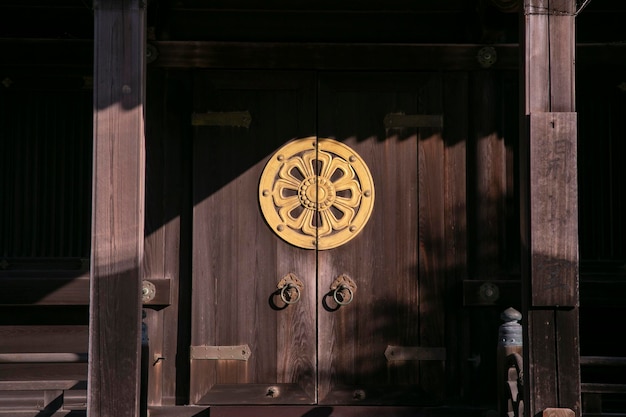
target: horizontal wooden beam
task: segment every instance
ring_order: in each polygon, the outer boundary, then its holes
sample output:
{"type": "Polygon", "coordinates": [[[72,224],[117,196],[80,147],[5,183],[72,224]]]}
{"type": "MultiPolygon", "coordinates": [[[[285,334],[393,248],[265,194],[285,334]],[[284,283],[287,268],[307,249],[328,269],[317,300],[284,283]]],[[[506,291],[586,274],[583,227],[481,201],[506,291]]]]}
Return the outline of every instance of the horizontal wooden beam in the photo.
{"type": "Polygon", "coordinates": [[[10,326],[0,326],[0,339],[2,342],[0,345],[0,354],[20,352],[27,353],[38,353],[42,352],[51,353],[82,352],[86,352],[88,347],[88,325],[34,325],[24,326],[12,325],[10,326]]]}
{"type": "Polygon", "coordinates": [[[0,380],[0,391],[35,391],[58,390],[69,390],[84,382],[86,378],[82,380],[38,380],[30,381],[32,380],[18,381],[4,381],[0,380]]]}
{"type": "MultiPolygon", "coordinates": [[[[44,271],[35,276],[21,276],[25,274],[17,273],[13,276],[6,276],[0,277],[0,305],[36,305],[40,306],[63,305],[89,305],[89,273],[83,273],[75,277],[71,273],[54,271],[49,274],[44,271]]],[[[148,279],[154,285],[156,290],[154,298],[143,305],[146,306],[165,306],[170,304],[170,279],[148,279]]]]}
{"type": "MultiPolygon", "coordinates": [[[[77,277],[63,276],[57,272],[35,277],[18,276],[14,277],[0,277],[0,305],[10,306],[25,305],[42,306],[65,305],[88,305],[89,293],[89,286],[88,277],[84,275],[77,277]]],[[[463,306],[505,306],[518,305],[521,301],[521,285],[518,276],[510,279],[486,280],[476,279],[463,281],[463,306]],[[498,292],[496,296],[488,294],[490,285],[495,286],[498,292]]],[[[626,293],[626,283],[623,276],[617,275],[612,279],[611,275],[591,273],[581,273],[580,292],[581,306],[626,307],[626,299],[612,295],[626,293]]],[[[167,279],[148,280],[156,286],[156,297],[143,305],[152,307],[166,306],[170,304],[170,289],[171,281],[167,279]]]]}
{"type": "Polygon", "coordinates": [[[334,415],[346,417],[356,417],[366,415],[374,415],[402,417],[410,417],[418,415],[424,417],[477,417],[484,413],[480,407],[453,407],[441,409],[441,407],[388,406],[365,406],[347,405],[341,406],[335,405],[331,407],[327,406],[268,406],[260,407],[238,406],[211,406],[210,417],[273,417],[278,415],[289,416],[301,416],[334,415]]]}
{"type": "MultiPolygon", "coordinates": [[[[345,44],[323,43],[261,43],[227,42],[161,41],[152,43],[157,53],[153,66],[176,68],[233,68],[258,69],[264,68],[338,70],[342,69],[367,70],[469,70],[482,68],[477,58],[478,53],[485,45],[415,44],[345,44]]],[[[492,68],[500,69],[517,67],[517,45],[495,45],[498,57],[492,68]]]]}
{"type": "Polygon", "coordinates": [[[597,383],[581,383],[581,393],[592,393],[615,394],[626,394],[626,384],[619,384],[597,383]]]}
{"type": "Polygon", "coordinates": [[[42,410],[16,410],[4,411],[0,410],[0,417],[66,417],[82,417],[86,416],[86,410],[60,410],[47,413],[42,412],[42,410]]]}
{"type": "MultiPolygon", "coordinates": [[[[521,280],[517,279],[483,280],[463,280],[463,306],[468,307],[493,306],[507,307],[521,305],[521,280]],[[494,295],[491,287],[495,287],[496,295],[494,295]],[[487,294],[491,291],[492,295],[487,294]]],[[[617,275],[612,279],[604,275],[598,275],[591,273],[581,274],[580,283],[580,306],[585,307],[626,307],[626,299],[619,294],[626,294],[626,282],[623,275],[617,275]]]]}
{"type": "Polygon", "coordinates": [[[5,381],[8,383],[18,383],[21,381],[48,381],[59,380],[63,381],[72,380],[87,380],[87,363],[29,363],[25,364],[21,363],[0,363],[0,381],[5,381]]]}
{"type": "MultiPolygon", "coordinates": [[[[476,57],[479,50],[486,45],[472,44],[381,44],[368,43],[356,44],[266,43],[187,41],[153,41],[150,53],[156,53],[149,59],[155,59],[148,66],[176,68],[327,69],[412,70],[478,70],[482,68],[476,57]]],[[[3,52],[3,62],[0,67],[5,73],[12,68],[30,67],[36,70],[52,67],[64,68],[64,72],[73,70],[77,72],[91,71],[93,64],[93,40],[11,39],[0,39],[0,48],[3,52]]],[[[601,43],[595,44],[578,44],[576,50],[576,66],[581,67],[626,67],[626,43],[601,43]]],[[[517,69],[519,64],[518,44],[491,44],[497,54],[497,60],[491,69],[517,69]]]]}
{"type": "Polygon", "coordinates": [[[150,417],[210,417],[210,407],[204,406],[149,406],[148,408],[150,417]]]}
{"type": "Polygon", "coordinates": [[[580,362],[581,366],[608,366],[613,367],[617,366],[626,367],[626,357],[621,357],[599,356],[580,356],[580,362]]]}

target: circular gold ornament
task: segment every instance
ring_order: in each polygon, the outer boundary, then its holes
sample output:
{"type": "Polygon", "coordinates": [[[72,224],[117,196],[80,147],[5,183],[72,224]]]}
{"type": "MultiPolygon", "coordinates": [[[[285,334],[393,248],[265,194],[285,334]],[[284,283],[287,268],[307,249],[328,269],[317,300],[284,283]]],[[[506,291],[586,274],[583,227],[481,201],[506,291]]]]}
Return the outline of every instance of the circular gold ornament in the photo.
{"type": "Polygon", "coordinates": [[[268,224],[279,237],[291,244],[301,248],[326,250],[337,247],[351,240],[363,229],[371,214],[374,202],[374,186],[371,174],[363,159],[348,146],[332,139],[309,137],[291,141],[284,145],[270,158],[261,176],[259,187],[259,199],[261,210],[268,224]]]}

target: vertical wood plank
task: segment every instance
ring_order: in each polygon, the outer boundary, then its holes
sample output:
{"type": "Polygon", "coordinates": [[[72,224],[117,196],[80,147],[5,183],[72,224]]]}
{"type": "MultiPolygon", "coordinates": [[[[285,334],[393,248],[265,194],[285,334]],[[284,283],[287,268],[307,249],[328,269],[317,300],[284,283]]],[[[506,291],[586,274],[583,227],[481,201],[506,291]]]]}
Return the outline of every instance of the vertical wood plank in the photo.
{"type": "MultiPolygon", "coordinates": [[[[160,133],[164,131],[164,123],[165,117],[162,100],[165,85],[163,71],[147,73],[146,85],[146,166],[145,193],[146,205],[143,273],[145,279],[165,277],[164,263],[165,255],[165,226],[159,226],[166,222],[163,211],[165,206],[171,199],[164,198],[165,189],[163,182],[164,161],[165,156],[160,133]]],[[[161,405],[162,401],[163,377],[163,365],[161,360],[155,363],[153,357],[163,357],[163,311],[147,310],[144,322],[147,326],[149,342],[149,352],[147,400],[149,405],[161,405]]]]}
{"type": "Polygon", "coordinates": [[[170,304],[168,308],[148,313],[147,321],[150,340],[151,362],[149,381],[149,405],[173,405],[187,402],[187,395],[178,395],[177,391],[185,392],[188,385],[188,361],[183,359],[188,348],[185,326],[178,326],[180,312],[182,324],[186,321],[186,303],[180,303],[180,275],[180,260],[184,255],[185,245],[181,243],[181,206],[183,191],[191,186],[182,181],[183,166],[181,162],[184,130],[188,124],[191,102],[186,84],[170,72],[159,69],[150,69],[147,75],[146,115],[148,122],[146,126],[146,228],[144,270],[144,278],[166,277],[170,279],[170,304]]]}
{"type": "Polygon", "coordinates": [[[375,202],[371,217],[366,225],[354,239],[342,246],[318,253],[319,267],[319,380],[320,404],[381,403],[409,404],[429,400],[416,386],[419,382],[420,361],[387,361],[384,354],[388,345],[420,346],[418,259],[418,140],[416,127],[385,128],[384,117],[390,113],[419,114],[420,91],[430,76],[418,74],[397,74],[393,77],[383,74],[330,73],[320,77],[319,118],[320,136],[337,138],[354,150],[366,163],[372,175],[376,192],[375,202]],[[358,284],[353,303],[336,309],[329,286],[339,274],[348,274],[358,284]]]}
{"type": "MultiPolygon", "coordinates": [[[[445,123],[443,134],[445,149],[445,215],[446,290],[447,294],[456,294],[460,286],[459,282],[467,277],[467,196],[466,177],[467,167],[468,97],[468,73],[452,73],[444,75],[443,92],[443,100],[445,123]]],[[[446,377],[447,395],[452,396],[469,391],[468,383],[470,379],[466,372],[466,359],[471,356],[468,344],[458,344],[457,340],[469,340],[469,325],[466,315],[455,304],[446,308],[446,345],[448,361],[446,365],[446,377]]]]}
{"type": "Polygon", "coordinates": [[[471,211],[476,225],[472,245],[475,252],[473,272],[483,279],[494,279],[502,274],[504,255],[504,221],[506,181],[506,152],[504,140],[501,136],[502,126],[494,109],[501,107],[496,73],[488,70],[471,74],[472,92],[472,123],[473,145],[471,151],[473,174],[470,184],[474,207],[471,211]]]}
{"type": "Polygon", "coordinates": [[[532,306],[567,306],[572,307],[578,305],[578,222],[577,197],[576,113],[530,113],[530,221],[532,225],[531,246],[532,306]]]}
{"type": "MultiPolygon", "coordinates": [[[[423,128],[419,130],[418,153],[418,179],[419,196],[418,211],[419,259],[418,263],[419,281],[420,345],[426,347],[437,347],[444,346],[444,331],[446,322],[445,311],[446,268],[445,219],[445,183],[444,142],[441,129],[423,128]]],[[[425,389],[436,397],[443,398],[445,387],[444,371],[445,363],[433,361],[421,361],[420,366],[420,382],[425,389]]],[[[440,75],[433,74],[424,90],[419,111],[426,114],[440,114],[442,110],[442,80],[440,75]]]]}
{"type": "Polygon", "coordinates": [[[524,347],[524,351],[529,372],[524,373],[529,376],[523,381],[530,386],[530,403],[534,409],[539,411],[549,407],[554,407],[557,402],[558,391],[557,362],[556,346],[554,342],[556,327],[554,311],[550,310],[538,310],[528,315],[527,322],[528,331],[533,337],[524,347]]]}
{"type": "Polygon", "coordinates": [[[94,4],[95,33],[94,90],[94,141],[92,245],[90,303],[90,325],[88,415],[93,416],[137,416],[139,412],[141,319],[140,286],[142,271],[144,220],[144,99],[145,11],[143,2],[138,0],[102,1],[94,4]]]}
{"type": "Polygon", "coordinates": [[[549,50],[550,104],[550,110],[554,112],[569,112],[575,109],[575,49],[576,45],[575,32],[575,21],[576,1],[568,0],[550,0],[550,8],[555,12],[549,15],[549,50]]]}
{"type": "Polygon", "coordinates": [[[525,121],[520,141],[522,266],[523,314],[527,321],[524,340],[526,381],[525,399],[530,416],[553,407],[569,408],[580,416],[580,378],[578,348],[578,271],[576,123],[574,93],[575,0],[524,0],[524,61],[525,121]]]}
{"type": "Polygon", "coordinates": [[[559,366],[558,380],[559,392],[559,406],[573,410],[580,415],[581,411],[581,401],[580,384],[581,380],[580,367],[579,324],[579,309],[575,308],[570,310],[557,310],[555,313],[557,349],[557,359],[559,366]]]}
{"type": "Polygon", "coordinates": [[[227,126],[194,126],[193,175],[193,244],[192,345],[224,346],[246,344],[251,348],[251,354],[247,361],[213,360],[191,360],[191,401],[211,404],[244,401],[250,403],[292,401],[284,393],[275,397],[267,396],[262,385],[288,384],[301,390],[296,401],[311,403],[315,398],[315,252],[299,249],[281,240],[267,225],[259,209],[258,193],[259,179],[270,156],[287,141],[309,130],[314,121],[311,96],[312,79],[304,74],[200,72],[195,75],[194,94],[194,111],[199,113],[227,111],[249,111],[253,120],[248,128],[227,126]],[[295,305],[283,306],[276,292],[278,281],[289,273],[294,273],[304,284],[300,299],[295,305]]]}
{"type": "Polygon", "coordinates": [[[522,40],[525,59],[524,64],[524,74],[525,78],[524,87],[525,108],[527,112],[542,111],[550,111],[550,49],[549,26],[550,0],[524,0],[524,32],[525,36],[522,40]]]}

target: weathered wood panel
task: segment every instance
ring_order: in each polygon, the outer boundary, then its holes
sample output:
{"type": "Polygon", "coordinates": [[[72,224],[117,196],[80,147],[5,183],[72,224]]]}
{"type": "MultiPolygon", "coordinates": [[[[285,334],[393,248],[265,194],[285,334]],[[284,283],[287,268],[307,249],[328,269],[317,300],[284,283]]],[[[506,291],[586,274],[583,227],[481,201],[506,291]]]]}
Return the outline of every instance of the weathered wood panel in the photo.
{"type": "Polygon", "coordinates": [[[574,16],[576,2],[572,0],[545,1],[539,0],[525,0],[524,45],[524,74],[525,120],[520,149],[522,190],[521,195],[522,274],[523,314],[527,321],[525,343],[526,375],[529,383],[524,404],[531,416],[549,408],[570,408],[580,416],[580,372],[578,364],[578,260],[576,151],[576,119],[574,111],[573,78],[574,16]],[[567,305],[569,309],[558,309],[567,305]]]}
{"type": "MultiPolygon", "coordinates": [[[[224,384],[262,384],[249,386],[248,395],[258,400],[315,402],[315,318],[313,314],[315,301],[315,252],[297,249],[279,239],[265,223],[259,210],[258,193],[259,179],[270,154],[285,142],[295,137],[306,137],[314,131],[315,113],[311,97],[312,78],[298,74],[278,74],[201,72],[196,74],[194,88],[194,113],[248,111],[252,119],[249,128],[229,126],[195,126],[193,151],[193,265],[192,346],[225,346],[248,344],[252,351],[248,361],[191,359],[191,401],[206,403],[232,403],[234,397],[224,392],[224,384]],[[275,307],[281,303],[275,293],[278,281],[288,273],[294,273],[304,284],[300,301],[296,304],[283,309],[275,307]],[[283,396],[277,392],[289,393],[289,387],[281,384],[297,384],[301,390],[297,397],[283,396]],[[278,386],[273,395],[267,393],[270,386],[278,386]]],[[[243,388],[232,385],[235,394],[240,393],[243,388]]],[[[240,394],[237,401],[246,401],[240,394]]]]}
{"type": "MultiPolygon", "coordinates": [[[[468,111],[469,89],[467,72],[443,74],[443,102],[444,126],[443,133],[445,157],[445,172],[444,199],[446,275],[445,293],[457,299],[460,283],[467,277],[468,257],[467,185],[467,142],[470,122],[468,111]]],[[[470,392],[470,382],[469,373],[465,364],[471,353],[469,344],[457,342],[470,339],[470,329],[468,317],[458,306],[446,304],[445,346],[447,351],[447,358],[445,366],[446,395],[456,395],[460,392],[470,392]]]]}
{"type": "MultiPolygon", "coordinates": [[[[181,68],[258,68],[339,69],[348,68],[390,70],[434,70],[444,68],[451,70],[481,70],[475,56],[483,44],[447,44],[435,45],[413,44],[392,44],[378,45],[373,43],[345,44],[296,44],[287,42],[258,44],[243,42],[177,41],[150,41],[159,50],[159,59],[149,65],[154,67],[181,68]]],[[[80,72],[91,68],[93,61],[93,42],[89,40],[67,39],[0,39],[0,43],[6,58],[2,67],[12,69],[23,67],[51,68],[64,67],[80,72]]],[[[581,43],[576,46],[576,66],[588,68],[623,68],[626,61],[626,48],[616,43],[581,43]]],[[[499,58],[494,65],[494,69],[517,70],[520,61],[518,44],[494,44],[499,58]]]]}
{"type": "Polygon", "coordinates": [[[184,138],[190,135],[189,115],[191,111],[191,95],[188,81],[175,71],[152,69],[147,73],[146,146],[146,233],[144,269],[145,277],[162,276],[171,278],[170,297],[171,305],[167,308],[147,312],[146,324],[148,329],[151,363],[148,381],[150,387],[148,399],[150,405],[173,405],[188,402],[187,389],[189,383],[188,336],[190,327],[179,323],[189,323],[188,281],[179,277],[188,276],[182,268],[189,268],[185,261],[190,243],[180,223],[187,218],[185,202],[189,196],[191,184],[183,179],[187,177],[188,164],[182,163],[190,151],[184,138]]]}
{"type": "Polygon", "coordinates": [[[94,95],[94,134],[93,205],[90,316],[90,351],[88,410],[90,416],[137,416],[139,411],[141,335],[140,330],[140,293],[142,273],[144,226],[144,61],[145,11],[143,2],[136,0],[111,0],[97,2],[94,9],[95,28],[94,95]]]}
{"type": "MultiPolygon", "coordinates": [[[[88,306],[90,285],[88,273],[81,273],[77,276],[73,273],[54,271],[44,271],[35,273],[24,274],[24,273],[11,274],[5,277],[0,277],[0,289],[6,289],[6,291],[0,291],[0,305],[13,306],[88,306]]],[[[147,279],[155,288],[154,297],[143,304],[147,306],[162,306],[170,304],[170,289],[171,279],[147,279]]]]}
{"type": "Polygon", "coordinates": [[[530,113],[530,205],[532,230],[531,243],[532,306],[578,306],[578,221],[577,186],[576,113],[530,113]]]}
{"type": "MultiPolygon", "coordinates": [[[[418,187],[419,191],[418,210],[418,248],[419,252],[418,269],[419,291],[419,335],[420,345],[426,347],[445,347],[444,331],[446,324],[445,294],[446,280],[445,205],[445,149],[441,129],[436,127],[424,127],[419,130],[418,143],[418,187]]],[[[444,399],[446,385],[445,376],[445,362],[421,362],[420,367],[420,385],[438,400],[444,399]]],[[[420,100],[419,113],[434,114],[441,114],[443,110],[442,105],[442,81],[440,76],[432,76],[424,87],[424,92],[420,100]]]]}
{"type": "Polygon", "coordinates": [[[319,101],[319,136],[336,138],[349,146],[362,157],[372,173],[376,195],[372,217],[356,238],[337,248],[319,253],[319,294],[328,305],[326,309],[319,308],[319,352],[320,404],[373,403],[414,403],[427,400],[416,387],[419,380],[419,361],[386,362],[384,353],[388,345],[419,346],[418,259],[418,226],[417,215],[418,193],[418,139],[416,126],[405,126],[385,129],[384,120],[389,113],[419,114],[419,91],[428,77],[423,75],[355,74],[327,74],[322,79],[319,101]],[[346,273],[358,284],[354,302],[338,309],[329,296],[330,286],[337,275],[346,273]]]}
{"type": "Polygon", "coordinates": [[[88,351],[88,326],[65,326],[61,325],[51,326],[33,326],[0,326],[0,338],[2,342],[0,345],[0,353],[29,352],[66,352],[83,353],[88,351]]]}
{"type": "MultiPolygon", "coordinates": [[[[271,68],[278,69],[361,70],[365,69],[382,71],[417,70],[435,71],[444,68],[448,70],[478,70],[482,69],[476,58],[477,53],[485,45],[449,45],[393,44],[378,45],[369,43],[293,43],[288,42],[274,43],[178,41],[156,41],[152,42],[159,52],[158,59],[150,65],[172,68],[229,68],[258,69],[271,68]]],[[[517,69],[518,59],[516,45],[497,45],[498,60],[493,67],[499,69],[517,69]]]]}

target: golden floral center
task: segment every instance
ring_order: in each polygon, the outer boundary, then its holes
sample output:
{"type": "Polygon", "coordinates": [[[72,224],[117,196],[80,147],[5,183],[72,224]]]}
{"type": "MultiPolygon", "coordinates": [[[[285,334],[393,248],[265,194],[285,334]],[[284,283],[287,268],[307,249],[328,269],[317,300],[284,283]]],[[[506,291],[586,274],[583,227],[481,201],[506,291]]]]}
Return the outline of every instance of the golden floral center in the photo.
{"type": "Polygon", "coordinates": [[[331,182],[327,178],[313,176],[303,180],[299,186],[298,193],[299,199],[303,207],[310,209],[326,210],[334,203],[336,195],[335,188],[331,182]]]}

